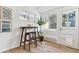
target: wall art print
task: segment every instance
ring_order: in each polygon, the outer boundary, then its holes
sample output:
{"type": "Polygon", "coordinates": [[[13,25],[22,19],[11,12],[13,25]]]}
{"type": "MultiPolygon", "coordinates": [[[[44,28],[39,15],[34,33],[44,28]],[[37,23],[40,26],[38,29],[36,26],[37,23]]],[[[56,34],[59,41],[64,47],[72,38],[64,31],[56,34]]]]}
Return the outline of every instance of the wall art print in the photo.
{"type": "Polygon", "coordinates": [[[2,21],[2,32],[10,32],[11,28],[10,27],[11,23],[10,25],[10,21],[2,21]]]}
{"type": "Polygon", "coordinates": [[[0,32],[11,32],[12,30],[12,9],[7,7],[1,6],[0,7],[0,32]]]}
{"type": "Polygon", "coordinates": [[[63,14],[62,17],[63,21],[62,19],[62,26],[65,27],[75,27],[75,11],[72,12],[67,14],[63,14]]]}
{"type": "Polygon", "coordinates": [[[12,16],[11,18],[12,15],[11,13],[12,13],[11,9],[6,7],[3,7],[2,10],[2,18],[7,20],[11,20],[12,16]]]}

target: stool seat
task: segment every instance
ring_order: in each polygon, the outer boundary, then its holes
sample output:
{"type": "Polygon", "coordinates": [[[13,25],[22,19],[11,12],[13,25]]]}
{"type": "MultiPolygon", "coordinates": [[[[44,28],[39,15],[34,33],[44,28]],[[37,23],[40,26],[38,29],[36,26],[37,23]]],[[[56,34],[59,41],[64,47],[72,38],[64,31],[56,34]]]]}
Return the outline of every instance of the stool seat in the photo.
{"type": "Polygon", "coordinates": [[[30,34],[30,32],[26,32],[25,34],[30,34]]]}

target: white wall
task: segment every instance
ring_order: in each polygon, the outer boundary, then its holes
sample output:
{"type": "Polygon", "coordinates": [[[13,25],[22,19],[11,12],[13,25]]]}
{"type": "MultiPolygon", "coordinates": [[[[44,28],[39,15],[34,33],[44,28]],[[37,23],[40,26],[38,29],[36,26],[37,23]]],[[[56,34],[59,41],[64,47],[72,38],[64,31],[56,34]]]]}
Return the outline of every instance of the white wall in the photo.
{"type": "MultiPolygon", "coordinates": [[[[20,41],[20,37],[21,31],[19,27],[22,26],[26,26],[28,22],[29,21],[24,20],[20,20],[19,17],[19,12],[21,11],[25,11],[36,14],[38,17],[39,15],[39,14],[36,9],[35,9],[32,7],[21,7],[20,6],[18,7],[19,6],[15,7],[11,6],[13,7],[10,6],[9,8],[12,8],[12,32],[8,32],[0,33],[0,52],[2,52],[13,48],[19,46],[20,41]]],[[[31,23],[33,23],[32,21],[31,23]]]]}

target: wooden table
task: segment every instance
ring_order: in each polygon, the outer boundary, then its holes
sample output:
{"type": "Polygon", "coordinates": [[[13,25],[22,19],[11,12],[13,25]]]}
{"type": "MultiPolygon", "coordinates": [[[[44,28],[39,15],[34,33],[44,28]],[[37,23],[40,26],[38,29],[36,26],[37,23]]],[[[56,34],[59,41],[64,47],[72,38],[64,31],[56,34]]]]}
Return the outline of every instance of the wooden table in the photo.
{"type": "Polygon", "coordinates": [[[32,29],[34,29],[34,32],[37,28],[37,32],[39,36],[38,29],[38,27],[33,27],[35,26],[31,27],[33,26],[29,27],[20,27],[22,31],[21,36],[20,45],[21,47],[21,43],[23,38],[23,34],[25,34],[27,30],[32,29]]]}

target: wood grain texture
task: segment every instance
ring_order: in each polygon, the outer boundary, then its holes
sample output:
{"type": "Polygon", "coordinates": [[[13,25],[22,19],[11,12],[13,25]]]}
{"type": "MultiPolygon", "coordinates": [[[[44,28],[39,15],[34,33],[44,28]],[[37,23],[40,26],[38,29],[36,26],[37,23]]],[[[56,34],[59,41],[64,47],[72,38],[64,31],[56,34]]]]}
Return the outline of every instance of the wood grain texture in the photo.
{"type": "Polygon", "coordinates": [[[28,44],[26,44],[26,49],[24,51],[23,47],[18,47],[4,52],[4,53],[79,53],[79,50],[77,50],[63,46],[55,43],[51,43],[51,42],[46,41],[41,44],[42,43],[38,42],[38,47],[37,48],[33,45],[31,45],[31,51],[29,52],[28,49],[28,44]]]}

